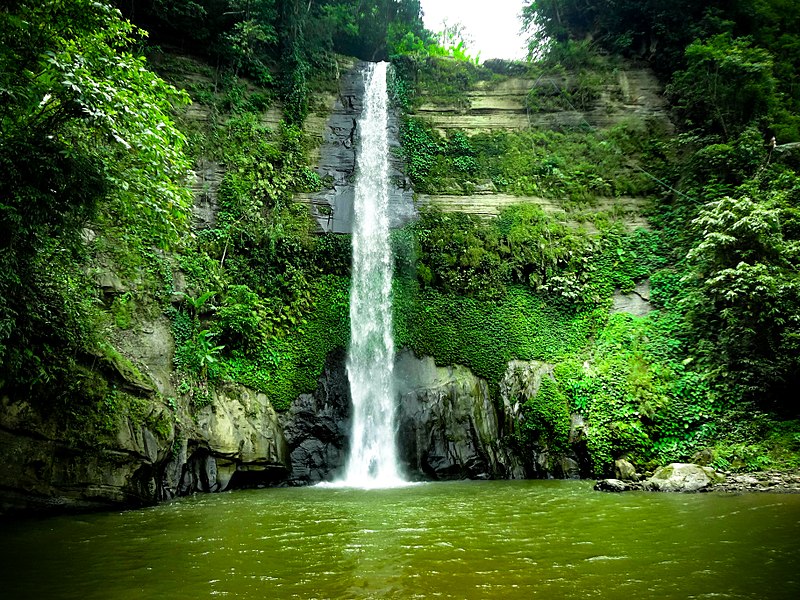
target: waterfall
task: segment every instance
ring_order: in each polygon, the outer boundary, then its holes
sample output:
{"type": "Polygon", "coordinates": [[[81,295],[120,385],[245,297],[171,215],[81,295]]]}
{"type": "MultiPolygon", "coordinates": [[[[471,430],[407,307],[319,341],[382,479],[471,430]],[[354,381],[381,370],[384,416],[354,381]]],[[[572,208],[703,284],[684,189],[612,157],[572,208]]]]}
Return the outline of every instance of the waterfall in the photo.
{"type": "Polygon", "coordinates": [[[395,434],[394,346],[392,332],[391,294],[393,263],[389,239],[389,165],[387,89],[386,85],[387,63],[381,62],[370,66],[366,73],[364,109],[359,122],[360,142],[358,151],[354,206],[352,276],[350,303],[351,338],[347,361],[347,370],[353,405],[353,418],[350,453],[344,484],[361,487],[388,487],[402,483],[397,464],[395,434]]]}

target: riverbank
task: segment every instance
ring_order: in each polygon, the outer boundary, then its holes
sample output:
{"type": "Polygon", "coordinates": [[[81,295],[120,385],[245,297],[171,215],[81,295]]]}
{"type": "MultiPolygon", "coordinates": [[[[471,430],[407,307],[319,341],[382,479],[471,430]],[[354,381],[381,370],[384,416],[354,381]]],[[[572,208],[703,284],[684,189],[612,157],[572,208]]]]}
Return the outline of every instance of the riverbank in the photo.
{"type": "Polygon", "coordinates": [[[725,473],[726,478],[724,482],[713,484],[709,491],[736,492],[761,492],[784,493],[800,493],[800,469],[789,472],[768,471],[739,474],[725,473]]]}
{"type": "Polygon", "coordinates": [[[726,492],[741,493],[745,492],[800,493],[800,469],[785,472],[777,471],[765,471],[746,473],[719,472],[709,467],[686,463],[675,463],[659,468],[650,478],[638,480],[635,474],[627,479],[605,479],[597,481],[594,487],[596,491],[610,492],[643,491],[682,492],[726,492]]]}

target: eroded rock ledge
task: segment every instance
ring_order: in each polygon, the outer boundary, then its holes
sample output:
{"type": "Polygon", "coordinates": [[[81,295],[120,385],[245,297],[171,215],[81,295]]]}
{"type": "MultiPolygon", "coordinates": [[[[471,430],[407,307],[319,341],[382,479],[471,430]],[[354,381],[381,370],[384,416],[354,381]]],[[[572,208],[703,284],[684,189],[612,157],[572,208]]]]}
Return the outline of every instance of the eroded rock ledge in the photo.
{"type": "MultiPolygon", "coordinates": [[[[211,403],[192,414],[187,406],[163,400],[170,389],[166,374],[152,367],[137,375],[150,383],[137,387],[139,411],[119,411],[114,422],[89,436],[80,436],[57,418],[41,414],[28,400],[0,397],[0,514],[41,511],[69,511],[141,506],[194,493],[218,492],[234,488],[279,485],[305,485],[338,478],[345,466],[350,425],[350,398],[343,350],[329,356],[315,392],[300,395],[286,413],[276,414],[267,396],[237,384],[223,384],[209,390],[211,403]],[[91,447],[86,439],[97,440],[91,447]]],[[[463,366],[437,366],[432,359],[406,351],[398,353],[398,454],[408,477],[419,480],[549,477],[580,477],[578,457],[556,455],[544,447],[520,448],[513,436],[520,424],[520,402],[535,394],[542,377],[551,375],[546,363],[512,361],[501,385],[501,401],[491,399],[488,383],[463,366]]],[[[577,435],[582,425],[578,419],[574,424],[577,435]]]]}

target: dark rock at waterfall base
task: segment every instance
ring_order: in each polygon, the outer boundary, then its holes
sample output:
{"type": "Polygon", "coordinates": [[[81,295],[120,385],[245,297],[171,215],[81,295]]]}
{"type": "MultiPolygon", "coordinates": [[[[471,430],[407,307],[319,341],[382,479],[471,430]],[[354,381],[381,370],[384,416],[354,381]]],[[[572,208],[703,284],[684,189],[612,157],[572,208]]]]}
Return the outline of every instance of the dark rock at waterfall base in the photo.
{"type": "Polygon", "coordinates": [[[340,474],[346,462],[350,424],[351,402],[348,382],[345,367],[345,355],[343,350],[329,355],[316,391],[312,394],[302,394],[292,404],[289,410],[280,417],[289,451],[290,472],[286,482],[290,485],[314,484],[321,481],[334,479],[340,474]]]}
{"type": "Polygon", "coordinates": [[[400,397],[397,419],[398,425],[398,456],[409,477],[416,479],[467,479],[523,478],[525,473],[520,460],[503,441],[505,417],[499,415],[490,397],[487,383],[477,377],[464,367],[437,367],[431,357],[417,358],[408,351],[399,353],[396,364],[396,375],[400,397]]]}

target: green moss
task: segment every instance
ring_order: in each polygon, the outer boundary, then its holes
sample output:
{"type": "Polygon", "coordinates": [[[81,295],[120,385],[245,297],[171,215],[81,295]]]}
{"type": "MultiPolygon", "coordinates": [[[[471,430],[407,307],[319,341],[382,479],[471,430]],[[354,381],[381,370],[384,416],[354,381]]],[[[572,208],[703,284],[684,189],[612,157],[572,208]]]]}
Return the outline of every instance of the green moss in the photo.
{"type": "Polygon", "coordinates": [[[548,376],[543,376],[537,395],[527,400],[522,404],[522,413],[523,417],[521,431],[528,443],[534,443],[545,442],[552,451],[564,451],[568,449],[571,418],[567,398],[563,391],[556,381],[548,376]]]}
{"type": "Polygon", "coordinates": [[[605,319],[604,310],[571,311],[557,308],[548,304],[530,290],[520,287],[511,287],[503,299],[497,301],[483,300],[443,293],[430,289],[422,290],[416,282],[405,279],[397,279],[394,288],[394,312],[395,342],[398,347],[408,347],[419,355],[431,355],[439,365],[463,364],[495,386],[499,383],[509,360],[517,359],[555,362],[586,346],[590,338],[605,319]]]}
{"type": "Polygon", "coordinates": [[[300,393],[314,391],[326,359],[333,350],[346,348],[349,337],[349,278],[328,276],[319,280],[312,290],[312,310],[303,315],[291,333],[269,338],[253,353],[235,352],[224,358],[220,366],[220,376],[249,386],[268,395],[274,407],[279,410],[286,409],[300,393]]]}

